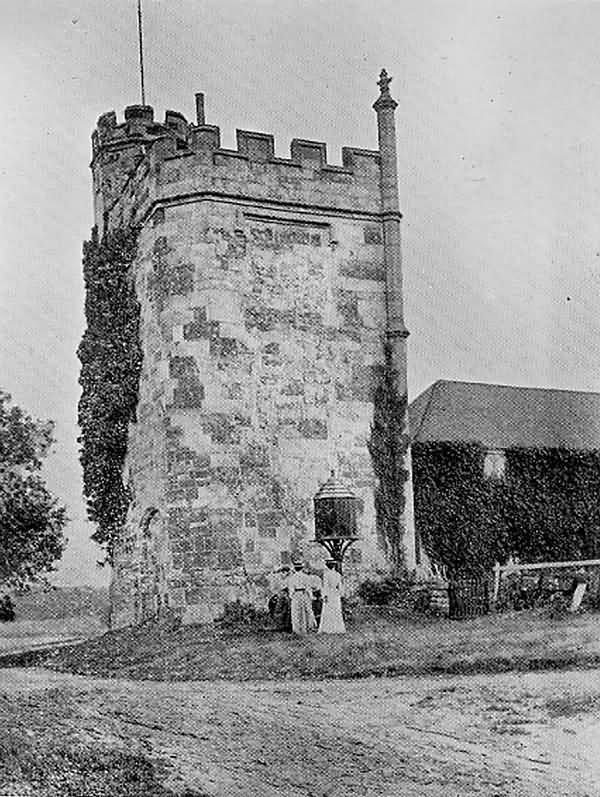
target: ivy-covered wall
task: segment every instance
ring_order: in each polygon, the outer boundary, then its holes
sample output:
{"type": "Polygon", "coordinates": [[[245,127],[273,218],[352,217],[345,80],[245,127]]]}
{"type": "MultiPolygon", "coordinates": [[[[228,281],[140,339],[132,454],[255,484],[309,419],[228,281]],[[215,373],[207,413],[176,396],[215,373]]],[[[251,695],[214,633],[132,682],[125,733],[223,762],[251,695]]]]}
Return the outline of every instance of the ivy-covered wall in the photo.
{"type": "Polygon", "coordinates": [[[79,380],[82,390],[78,408],[80,459],[83,470],[84,493],[89,519],[97,525],[93,539],[105,548],[108,561],[112,561],[114,547],[125,522],[131,499],[127,485],[123,481],[123,469],[127,451],[129,423],[136,419],[142,352],[139,337],[140,307],[136,297],[132,268],[137,249],[138,229],[127,225],[106,233],[99,239],[97,228],[92,229],[91,239],[83,246],[83,269],[86,292],[85,311],[87,326],[78,350],[81,367],[79,380]]]}
{"type": "Polygon", "coordinates": [[[600,451],[576,452],[558,449],[507,449],[504,479],[484,478],[483,465],[486,449],[479,444],[417,443],[412,445],[416,531],[431,560],[446,566],[450,572],[478,572],[491,569],[495,561],[503,562],[511,555],[523,561],[554,561],[597,557],[600,553],[600,451]]]}
{"type": "Polygon", "coordinates": [[[386,344],[384,351],[385,359],[374,396],[374,408],[371,435],[367,443],[377,481],[374,497],[378,535],[385,549],[394,574],[398,575],[406,571],[405,542],[405,530],[404,524],[406,501],[405,491],[409,473],[405,464],[410,440],[407,430],[407,395],[399,395],[397,388],[397,375],[393,370],[390,346],[386,344]]]}

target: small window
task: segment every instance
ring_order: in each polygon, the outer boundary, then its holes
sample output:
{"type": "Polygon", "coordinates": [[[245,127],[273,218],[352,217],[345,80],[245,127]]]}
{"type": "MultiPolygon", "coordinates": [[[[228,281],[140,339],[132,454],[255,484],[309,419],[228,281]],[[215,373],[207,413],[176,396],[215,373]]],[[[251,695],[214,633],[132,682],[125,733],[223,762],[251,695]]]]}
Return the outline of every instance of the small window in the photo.
{"type": "Polygon", "coordinates": [[[484,461],[484,478],[489,479],[503,480],[505,478],[506,460],[504,451],[500,450],[491,450],[486,453],[484,461]]]}

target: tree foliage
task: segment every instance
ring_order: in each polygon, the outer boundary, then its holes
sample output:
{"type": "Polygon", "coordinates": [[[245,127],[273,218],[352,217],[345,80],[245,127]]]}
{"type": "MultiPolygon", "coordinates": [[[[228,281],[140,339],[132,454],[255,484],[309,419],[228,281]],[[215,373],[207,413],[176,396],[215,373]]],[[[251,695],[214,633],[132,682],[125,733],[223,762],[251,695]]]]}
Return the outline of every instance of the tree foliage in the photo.
{"type": "Polygon", "coordinates": [[[416,525],[427,553],[435,562],[446,565],[450,571],[476,573],[489,570],[496,561],[505,562],[510,555],[524,561],[556,561],[597,557],[600,537],[600,452],[575,452],[558,449],[514,449],[506,451],[506,470],[504,479],[485,479],[483,473],[484,447],[477,444],[449,443],[413,444],[413,477],[416,525]]]}
{"type": "Polygon", "coordinates": [[[123,468],[126,456],[129,423],[135,420],[142,356],[139,335],[140,308],[136,296],[131,267],[136,255],[138,231],[135,227],[123,227],[107,233],[99,240],[97,229],[93,228],[91,239],[83,246],[83,264],[86,293],[85,310],[87,326],[77,353],[81,362],[80,381],[82,392],[79,404],[80,451],[88,516],[98,526],[91,538],[105,547],[108,560],[112,559],[115,542],[124,524],[131,498],[127,485],[123,481],[123,468]]]}
{"type": "Polygon", "coordinates": [[[383,540],[394,573],[399,574],[405,569],[404,536],[405,485],[409,477],[409,473],[406,467],[406,458],[409,445],[409,437],[407,431],[407,396],[399,394],[397,387],[397,375],[394,370],[389,345],[386,344],[384,365],[374,398],[374,413],[368,447],[377,481],[375,492],[375,504],[378,532],[383,540]]]}
{"type": "Polygon", "coordinates": [[[62,532],[67,520],[65,510],[49,492],[40,473],[44,457],[52,444],[53,423],[34,420],[17,406],[11,404],[10,396],[0,390],[0,584],[6,588],[23,588],[53,570],[53,566],[62,554],[65,543],[62,532]]]}

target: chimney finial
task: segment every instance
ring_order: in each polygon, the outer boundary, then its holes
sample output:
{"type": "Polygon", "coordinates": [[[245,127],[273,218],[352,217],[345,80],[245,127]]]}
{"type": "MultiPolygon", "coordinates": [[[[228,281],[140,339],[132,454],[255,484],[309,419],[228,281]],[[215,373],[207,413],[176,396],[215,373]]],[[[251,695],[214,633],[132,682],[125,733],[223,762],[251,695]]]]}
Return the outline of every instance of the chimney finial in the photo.
{"type": "Polygon", "coordinates": [[[379,77],[378,85],[380,88],[382,94],[389,94],[389,85],[393,78],[389,76],[386,69],[382,67],[379,77]]]}
{"type": "Polygon", "coordinates": [[[380,95],[373,107],[377,111],[381,109],[390,107],[394,109],[397,107],[397,103],[391,96],[389,86],[393,78],[389,76],[386,69],[382,67],[377,84],[380,89],[380,95]]]}

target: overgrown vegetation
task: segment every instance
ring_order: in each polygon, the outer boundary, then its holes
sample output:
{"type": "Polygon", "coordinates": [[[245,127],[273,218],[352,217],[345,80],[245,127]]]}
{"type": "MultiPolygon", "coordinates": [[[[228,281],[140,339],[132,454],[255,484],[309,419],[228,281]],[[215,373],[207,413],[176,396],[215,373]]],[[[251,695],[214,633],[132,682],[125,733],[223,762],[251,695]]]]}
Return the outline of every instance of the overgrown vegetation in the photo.
{"type": "Polygon", "coordinates": [[[407,431],[407,396],[399,394],[397,387],[397,374],[394,368],[390,345],[386,342],[384,367],[374,397],[374,413],[368,447],[377,481],[374,497],[378,531],[385,544],[387,554],[395,575],[399,575],[405,571],[404,534],[405,485],[409,476],[406,466],[406,458],[409,445],[409,437],[407,431]]]}
{"type": "Polygon", "coordinates": [[[85,310],[87,326],[77,353],[81,362],[80,381],[82,393],[79,405],[80,451],[88,516],[98,526],[92,538],[105,547],[107,558],[111,562],[116,540],[125,521],[131,498],[127,485],[123,481],[123,469],[127,448],[128,426],[135,419],[142,359],[142,352],[139,337],[140,306],[137,300],[131,266],[136,256],[138,231],[136,227],[129,226],[107,232],[100,241],[96,227],[83,248],[83,267],[86,292],[85,310]]]}
{"type": "Polygon", "coordinates": [[[575,452],[553,449],[515,449],[506,451],[506,470],[504,479],[485,479],[483,471],[485,448],[477,444],[414,444],[412,448],[416,524],[427,553],[435,562],[445,565],[451,573],[466,572],[475,574],[490,570],[496,561],[504,562],[510,556],[529,562],[595,558],[598,554],[600,535],[600,454],[596,452],[575,452]]]}
{"type": "Polygon", "coordinates": [[[0,391],[0,587],[7,589],[23,589],[53,570],[55,562],[61,557],[64,547],[63,529],[67,521],[65,509],[48,490],[40,473],[44,459],[53,441],[53,423],[34,420],[16,405],[10,405],[10,395],[0,391]]]}

